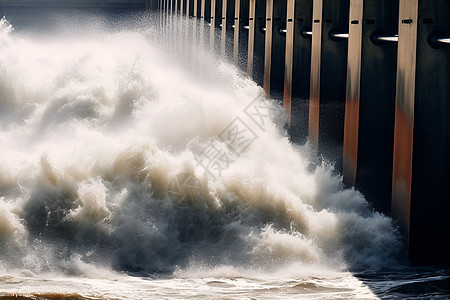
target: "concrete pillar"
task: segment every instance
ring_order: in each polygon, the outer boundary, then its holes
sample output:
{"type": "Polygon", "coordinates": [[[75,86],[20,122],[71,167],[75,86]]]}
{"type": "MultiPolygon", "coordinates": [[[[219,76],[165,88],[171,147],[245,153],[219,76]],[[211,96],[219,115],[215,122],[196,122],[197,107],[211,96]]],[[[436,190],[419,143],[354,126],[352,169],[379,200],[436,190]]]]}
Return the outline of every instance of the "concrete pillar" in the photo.
{"type": "Polygon", "coordinates": [[[284,86],[283,101],[283,105],[285,110],[288,117],[288,126],[291,127],[291,107],[292,97],[293,75],[294,35],[294,28],[295,6],[295,0],[287,0],[287,9],[286,32],[286,40],[285,63],[284,86]]]}
{"type": "Polygon", "coordinates": [[[169,0],[163,0],[164,2],[164,15],[163,26],[163,30],[164,34],[167,34],[168,30],[168,20],[169,8],[168,10],[169,4],[169,0]]]}
{"type": "MultiPolygon", "coordinates": [[[[188,47],[189,47],[191,40],[190,42],[191,27],[191,25],[192,27],[190,18],[192,14],[193,0],[186,0],[186,4],[185,11],[186,20],[184,23],[185,25],[183,26],[184,28],[185,33],[184,40],[183,44],[188,47]]],[[[187,58],[188,56],[189,55],[184,56],[187,58]]]]}
{"type": "Polygon", "coordinates": [[[267,95],[270,95],[271,74],[272,48],[273,26],[273,0],[266,0],[266,15],[265,38],[265,50],[264,73],[264,89],[267,95]]]}
{"type": "Polygon", "coordinates": [[[392,195],[392,216],[397,219],[407,238],[409,249],[409,256],[412,262],[420,264],[427,263],[448,264],[450,249],[447,236],[450,230],[450,124],[449,118],[450,112],[450,89],[448,84],[450,77],[450,48],[442,43],[435,43],[437,36],[450,37],[450,26],[448,19],[450,12],[450,3],[446,1],[400,0],[399,9],[399,21],[397,83],[395,118],[392,195]]]}
{"type": "Polygon", "coordinates": [[[220,38],[221,34],[222,18],[223,0],[214,0],[215,4],[215,10],[214,23],[215,25],[213,29],[214,39],[213,41],[215,50],[217,50],[220,48],[221,42],[220,38]],[[215,45],[218,44],[219,46],[215,45]]]}
{"type": "Polygon", "coordinates": [[[222,11],[222,28],[221,41],[222,55],[227,57],[233,59],[234,52],[233,47],[234,49],[234,34],[227,34],[227,32],[234,32],[235,14],[235,0],[223,0],[222,11]]]}
{"type": "Polygon", "coordinates": [[[311,54],[311,42],[312,4],[312,0],[288,0],[287,4],[286,35],[286,51],[285,68],[284,83],[283,104],[288,115],[289,119],[289,132],[292,140],[301,143],[306,141],[308,126],[308,120],[310,77],[310,68],[311,62],[310,58],[311,54]]]}
{"type": "Polygon", "coordinates": [[[163,4],[163,0],[158,0],[158,4],[159,18],[159,27],[162,32],[163,30],[163,10],[162,6],[163,4]]]}
{"type": "Polygon", "coordinates": [[[247,69],[247,74],[251,77],[253,78],[253,65],[254,51],[255,37],[256,7],[256,0],[249,0],[249,23],[248,44],[247,69]]]}
{"type": "Polygon", "coordinates": [[[397,44],[395,36],[398,32],[398,1],[384,0],[364,0],[360,8],[358,1],[350,1],[349,45],[345,117],[344,143],[343,158],[343,169],[344,183],[348,186],[354,186],[364,194],[375,210],[389,214],[391,209],[392,175],[392,157],[395,102],[395,84],[397,53],[397,44]],[[361,19],[361,8],[363,15],[361,19]]]}
{"type": "Polygon", "coordinates": [[[222,56],[225,56],[226,54],[226,42],[227,16],[227,12],[228,0],[222,0],[222,15],[221,20],[222,18],[221,27],[221,50],[222,56]]]}
{"type": "Polygon", "coordinates": [[[347,64],[347,49],[349,2],[344,0],[337,1],[331,0],[314,0],[313,16],[314,20],[312,38],[311,73],[310,107],[309,130],[309,137],[312,143],[325,158],[334,162],[336,171],[342,172],[342,150],[344,130],[344,119],[347,64]],[[316,33],[322,28],[320,40],[316,33]]]}
{"type": "Polygon", "coordinates": [[[217,25],[216,24],[216,0],[211,0],[210,20],[210,38],[209,36],[210,44],[210,49],[213,50],[214,50],[215,38],[215,29],[217,25]]]}
{"type": "Polygon", "coordinates": [[[322,31],[322,20],[323,0],[313,0],[313,15],[312,34],[311,57],[310,94],[309,119],[309,140],[317,150],[318,147],[319,135],[319,116],[320,94],[320,85],[321,63],[322,31]]]}
{"type": "Polygon", "coordinates": [[[410,227],[410,217],[412,170],[414,111],[416,61],[417,41],[418,7],[418,0],[400,0],[399,7],[399,34],[398,53],[397,76],[397,85],[394,140],[392,208],[392,213],[394,217],[398,218],[401,227],[406,233],[409,237],[410,227]]]}
{"type": "Polygon", "coordinates": [[[189,18],[192,14],[191,12],[192,10],[193,5],[192,7],[193,0],[186,0],[186,16],[189,18]]]}
{"type": "Polygon", "coordinates": [[[192,22],[192,31],[193,37],[192,41],[193,43],[193,47],[196,48],[198,44],[197,24],[197,19],[199,15],[199,8],[198,1],[200,0],[193,0],[193,8],[192,15],[193,19],[192,22]]]}
{"type": "Polygon", "coordinates": [[[356,178],[358,147],[359,113],[360,107],[361,50],[362,42],[363,0],[350,0],[350,10],[349,17],[350,21],[349,28],[348,51],[346,90],[345,117],[344,130],[343,165],[343,172],[344,176],[350,185],[354,186],[356,178]]]}
{"type": "Polygon", "coordinates": [[[249,23],[248,44],[247,71],[248,75],[252,77],[261,87],[264,83],[264,68],[265,46],[265,32],[266,22],[265,18],[266,6],[265,0],[250,0],[249,5],[249,23]]]}
{"type": "Polygon", "coordinates": [[[238,65],[239,55],[239,44],[240,24],[240,0],[234,0],[235,2],[234,26],[234,34],[233,53],[233,57],[235,65],[238,65]]]}
{"type": "Polygon", "coordinates": [[[293,20],[294,35],[293,36],[293,50],[292,73],[292,84],[290,98],[285,92],[284,99],[291,102],[291,122],[289,130],[291,139],[296,142],[302,143],[306,142],[308,135],[310,79],[311,53],[311,35],[312,30],[313,0],[295,0],[295,10],[293,20]]]}
{"type": "Polygon", "coordinates": [[[286,0],[278,1],[268,0],[266,10],[266,30],[265,53],[264,89],[271,98],[279,100],[282,99],[284,80],[286,36],[285,34],[286,24],[286,0]]]}
{"type": "Polygon", "coordinates": [[[233,54],[233,57],[235,64],[244,70],[247,68],[248,34],[249,24],[249,0],[235,0],[234,28],[233,54]]]}
{"type": "Polygon", "coordinates": [[[205,1],[207,0],[199,0],[201,1],[200,10],[200,35],[199,39],[200,47],[203,48],[204,38],[204,33],[205,27],[204,29],[205,23],[205,1]]]}

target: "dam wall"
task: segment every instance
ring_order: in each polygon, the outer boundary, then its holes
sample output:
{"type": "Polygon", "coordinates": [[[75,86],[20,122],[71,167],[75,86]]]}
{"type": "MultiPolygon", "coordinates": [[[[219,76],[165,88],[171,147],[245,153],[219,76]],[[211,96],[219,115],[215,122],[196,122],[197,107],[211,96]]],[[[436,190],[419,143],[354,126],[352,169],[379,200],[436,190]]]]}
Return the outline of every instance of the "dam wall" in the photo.
{"type": "Polygon", "coordinates": [[[336,170],[342,174],[345,185],[360,190],[376,210],[393,217],[404,236],[408,259],[414,264],[446,264],[450,263],[448,238],[450,231],[450,87],[448,83],[450,79],[450,2],[445,0],[429,1],[419,0],[201,0],[161,0],[152,2],[166,16],[180,15],[200,22],[200,35],[210,34],[210,45],[222,44],[222,54],[227,55],[262,87],[271,98],[282,102],[290,121],[288,125],[291,139],[296,142],[310,141],[321,156],[335,163],[336,170]]]}
{"type": "Polygon", "coordinates": [[[263,87],[269,97],[282,103],[288,116],[288,128],[292,141],[302,143],[308,140],[316,150],[317,154],[334,163],[346,186],[361,191],[376,210],[392,217],[402,232],[410,261],[417,264],[450,264],[450,244],[448,240],[450,232],[450,84],[450,0],[170,0],[99,0],[95,1],[79,0],[0,0],[0,7],[45,7],[90,8],[105,7],[155,9],[160,12],[163,27],[169,24],[177,16],[190,21],[194,25],[186,27],[194,33],[185,35],[227,57],[263,87]]]}

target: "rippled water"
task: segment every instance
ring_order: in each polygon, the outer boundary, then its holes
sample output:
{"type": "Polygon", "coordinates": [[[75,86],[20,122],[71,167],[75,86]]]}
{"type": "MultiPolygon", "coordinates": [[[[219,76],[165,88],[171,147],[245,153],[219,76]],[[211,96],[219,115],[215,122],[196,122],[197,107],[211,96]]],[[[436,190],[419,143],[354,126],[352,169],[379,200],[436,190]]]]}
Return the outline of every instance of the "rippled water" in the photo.
{"type": "Polygon", "coordinates": [[[233,271],[224,269],[220,270],[198,270],[193,273],[178,274],[170,278],[164,278],[129,276],[122,274],[115,274],[110,271],[106,271],[108,278],[101,276],[94,278],[47,275],[43,277],[35,277],[25,273],[21,276],[4,276],[0,278],[0,284],[1,298],[9,299],[13,295],[20,295],[26,299],[161,299],[381,299],[448,299],[449,295],[450,275],[448,271],[433,269],[404,269],[400,271],[385,273],[354,274],[346,272],[334,272],[330,270],[308,270],[304,272],[311,275],[297,275],[292,278],[272,278],[267,274],[258,278],[245,273],[237,274],[233,271]]]}

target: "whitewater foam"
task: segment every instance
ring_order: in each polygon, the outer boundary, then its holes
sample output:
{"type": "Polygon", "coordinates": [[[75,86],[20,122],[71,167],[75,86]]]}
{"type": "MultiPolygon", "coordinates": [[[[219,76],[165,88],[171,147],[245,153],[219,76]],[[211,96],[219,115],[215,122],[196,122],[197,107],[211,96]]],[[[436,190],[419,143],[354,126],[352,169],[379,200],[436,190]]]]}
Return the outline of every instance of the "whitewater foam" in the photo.
{"type": "Polygon", "coordinates": [[[318,268],[345,269],[382,268],[395,262],[395,256],[401,247],[399,236],[390,219],[373,211],[359,191],[344,188],[340,177],[333,175],[333,166],[326,163],[319,164],[311,172],[310,145],[292,145],[283,129],[286,118],[277,104],[266,99],[261,88],[234,67],[210,54],[199,52],[192,57],[199,65],[183,65],[165,50],[167,37],[151,35],[146,30],[99,33],[94,39],[91,35],[45,37],[41,41],[12,32],[8,22],[3,18],[0,24],[0,235],[1,268],[7,270],[27,270],[33,274],[56,272],[72,275],[85,274],[100,276],[96,267],[150,275],[157,273],[180,275],[196,270],[254,270],[254,274],[275,273],[314,266],[318,268]],[[168,183],[179,173],[194,173],[201,185],[201,195],[192,207],[180,208],[173,204],[167,193],[168,183]],[[199,150],[216,145],[232,157],[232,162],[215,178],[206,175],[199,161],[199,150]],[[255,134],[254,140],[237,156],[229,143],[219,137],[237,118],[255,134]],[[275,113],[261,128],[245,111],[252,102],[275,113]]]}

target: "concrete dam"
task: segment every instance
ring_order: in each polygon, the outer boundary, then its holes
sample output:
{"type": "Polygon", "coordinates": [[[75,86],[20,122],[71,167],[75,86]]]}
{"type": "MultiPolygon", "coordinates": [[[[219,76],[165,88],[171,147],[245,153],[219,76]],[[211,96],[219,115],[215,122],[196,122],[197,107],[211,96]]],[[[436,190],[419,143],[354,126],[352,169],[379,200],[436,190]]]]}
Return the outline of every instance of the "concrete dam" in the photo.
{"type": "Polygon", "coordinates": [[[450,46],[450,0],[8,0],[0,0],[0,299],[315,299],[450,299],[450,107],[449,100],[450,46]]]}
{"type": "Polygon", "coordinates": [[[309,141],[320,155],[335,164],[335,170],[341,174],[346,187],[353,187],[364,194],[375,210],[392,217],[400,229],[408,246],[407,256],[414,264],[446,264],[450,262],[450,154],[450,2],[446,0],[157,0],[63,0],[0,0],[0,7],[130,8],[155,10],[159,12],[163,26],[170,26],[174,17],[184,18],[193,24],[193,43],[202,43],[204,47],[216,48],[262,87],[269,98],[281,102],[289,119],[286,126],[292,141],[302,143],[309,141]]]}
{"type": "Polygon", "coordinates": [[[211,48],[219,43],[223,56],[232,53],[229,58],[264,88],[268,96],[282,102],[289,119],[288,129],[292,140],[298,142],[310,141],[321,155],[335,162],[336,169],[343,174],[344,183],[363,192],[375,209],[393,217],[407,240],[409,258],[415,264],[449,264],[450,204],[450,45],[450,3],[446,1],[405,0],[395,1],[353,0],[168,0],[150,2],[148,7],[159,10],[167,23],[173,15],[180,15],[199,23],[201,39],[209,39],[211,48]]]}

